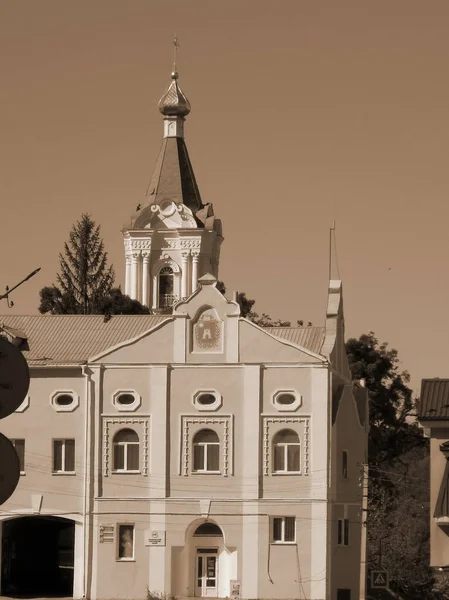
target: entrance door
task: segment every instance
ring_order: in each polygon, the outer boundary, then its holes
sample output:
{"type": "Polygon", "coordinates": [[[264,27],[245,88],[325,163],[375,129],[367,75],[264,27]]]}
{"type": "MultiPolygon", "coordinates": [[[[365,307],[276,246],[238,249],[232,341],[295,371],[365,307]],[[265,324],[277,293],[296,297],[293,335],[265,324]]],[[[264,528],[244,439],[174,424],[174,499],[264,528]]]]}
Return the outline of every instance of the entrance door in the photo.
{"type": "Polygon", "coordinates": [[[217,553],[216,551],[198,549],[196,563],[196,578],[195,595],[201,597],[217,597],[218,572],[217,553]]]}

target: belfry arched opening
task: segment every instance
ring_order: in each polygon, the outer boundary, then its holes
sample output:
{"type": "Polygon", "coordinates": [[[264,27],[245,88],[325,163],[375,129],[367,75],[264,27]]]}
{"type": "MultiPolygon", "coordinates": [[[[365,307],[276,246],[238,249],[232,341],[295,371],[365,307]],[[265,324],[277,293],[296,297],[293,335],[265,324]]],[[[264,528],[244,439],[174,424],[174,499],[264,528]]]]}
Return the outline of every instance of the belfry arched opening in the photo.
{"type": "Polygon", "coordinates": [[[1,590],[1,594],[12,597],[69,597],[73,595],[74,556],[75,523],[68,519],[56,517],[26,516],[3,521],[2,526],[1,590]]]}

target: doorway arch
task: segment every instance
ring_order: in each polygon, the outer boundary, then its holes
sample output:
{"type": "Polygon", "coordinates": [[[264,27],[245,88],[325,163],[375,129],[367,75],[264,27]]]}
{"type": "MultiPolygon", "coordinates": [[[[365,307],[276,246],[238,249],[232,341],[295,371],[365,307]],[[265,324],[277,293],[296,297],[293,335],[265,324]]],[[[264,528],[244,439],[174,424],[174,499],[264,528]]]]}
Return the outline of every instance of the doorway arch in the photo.
{"type": "Polygon", "coordinates": [[[13,596],[42,597],[68,597],[73,596],[75,557],[75,521],[66,518],[49,516],[24,516],[2,521],[1,566],[1,595],[13,596]]]}

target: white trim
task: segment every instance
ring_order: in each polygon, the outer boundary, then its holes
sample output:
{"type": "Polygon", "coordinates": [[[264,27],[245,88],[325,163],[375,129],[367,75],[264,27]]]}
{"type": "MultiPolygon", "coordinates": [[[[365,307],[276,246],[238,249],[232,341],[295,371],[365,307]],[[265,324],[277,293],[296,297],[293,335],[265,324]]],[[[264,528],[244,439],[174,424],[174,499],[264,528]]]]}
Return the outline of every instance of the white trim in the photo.
{"type": "Polygon", "coordinates": [[[297,410],[302,404],[302,396],[296,390],[292,389],[279,389],[272,397],[272,403],[276,410],[280,412],[293,412],[297,410]],[[283,395],[291,395],[294,397],[294,401],[290,404],[278,404],[278,398],[283,395]]]}
{"type": "Polygon", "coordinates": [[[111,402],[116,409],[121,412],[133,412],[140,408],[142,400],[141,396],[134,390],[124,389],[118,389],[113,393],[111,402]],[[132,395],[134,398],[134,402],[129,404],[121,404],[118,400],[119,396],[124,395],[132,395]]]}
{"type": "Polygon", "coordinates": [[[222,475],[226,477],[234,474],[233,469],[233,415],[212,416],[190,415],[180,414],[180,441],[179,464],[178,475],[187,476],[194,473],[190,468],[191,461],[191,443],[189,426],[193,424],[206,425],[222,425],[222,431],[221,447],[222,451],[222,475]]]}
{"type": "Polygon", "coordinates": [[[279,424],[288,423],[304,424],[304,433],[303,440],[298,432],[298,434],[301,444],[301,452],[300,457],[302,465],[301,473],[293,472],[287,474],[292,476],[297,475],[303,475],[307,476],[309,474],[310,452],[309,440],[310,434],[310,416],[276,416],[270,415],[268,416],[262,415],[263,421],[262,429],[263,433],[263,474],[266,476],[275,474],[270,466],[270,455],[271,457],[270,446],[272,443],[273,434],[270,430],[270,423],[274,424],[279,423],[279,424]]]}
{"type": "Polygon", "coordinates": [[[203,389],[205,388],[195,391],[192,397],[192,401],[193,405],[198,411],[207,412],[207,411],[214,412],[221,408],[223,403],[222,397],[217,390],[213,389],[203,389]],[[210,404],[205,405],[201,404],[198,400],[202,395],[211,395],[215,397],[215,402],[210,404]]]}
{"type": "Polygon", "coordinates": [[[110,425],[141,425],[143,430],[142,441],[139,440],[140,455],[142,458],[142,468],[140,472],[144,476],[148,476],[148,432],[149,418],[135,417],[120,417],[116,416],[111,418],[103,418],[103,476],[108,477],[110,473],[123,474],[126,472],[115,472],[110,466],[111,453],[110,432],[110,425]]]}
{"type": "Polygon", "coordinates": [[[80,399],[78,394],[73,390],[56,390],[51,394],[50,399],[50,404],[56,412],[72,412],[76,410],[79,406],[80,399]],[[60,405],[56,402],[58,398],[65,395],[73,397],[73,401],[68,405],[60,405]]]}

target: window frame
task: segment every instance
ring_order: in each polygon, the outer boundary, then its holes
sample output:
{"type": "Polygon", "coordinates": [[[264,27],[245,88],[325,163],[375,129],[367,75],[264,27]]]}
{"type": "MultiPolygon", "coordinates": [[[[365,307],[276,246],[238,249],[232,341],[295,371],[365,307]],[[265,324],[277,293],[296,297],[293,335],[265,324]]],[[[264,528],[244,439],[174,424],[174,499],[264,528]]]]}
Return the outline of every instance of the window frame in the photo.
{"type": "Polygon", "coordinates": [[[75,438],[52,438],[52,475],[76,475],[76,443],[75,438]],[[73,442],[73,470],[65,470],[66,456],[66,442],[73,442]],[[62,442],[61,461],[62,470],[55,470],[55,461],[56,455],[55,450],[55,446],[57,442],[62,442]]]}
{"type": "Polygon", "coordinates": [[[73,390],[66,390],[57,390],[51,394],[50,399],[50,403],[53,408],[56,412],[73,412],[79,407],[80,399],[79,395],[73,390]],[[65,405],[60,405],[57,403],[57,399],[62,396],[67,396],[72,396],[73,400],[71,404],[65,405]]]}
{"type": "Polygon", "coordinates": [[[272,516],[270,524],[270,536],[271,544],[280,545],[295,545],[297,537],[296,526],[296,516],[289,515],[291,516],[272,516]],[[293,531],[294,533],[293,540],[285,540],[286,526],[286,519],[293,519],[293,531]],[[275,539],[275,522],[279,520],[281,521],[281,534],[280,539],[275,539]]]}
{"type": "Polygon", "coordinates": [[[272,454],[272,475],[298,475],[302,474],[301,464],[302,448],[301,439],[299,433],[293,429],[289,428],[281,428],[273,434],[271,446],[272,454]],[[299,447],[299,470],[289,470],[288,467],[289,447],[299,447]],[[276,436],[283,431],[291,431],[297,435],[298,442],[276,442],[276,436]],[[276,469],[276,447],[283,447],[283,469],[276,469]]]}
{"type": "Polygon", "coordinates": [[[272,397],[272,403],[276,410],[280,412],[293,412],[297,410],[302,404],[302,396],[296,390],[292,389],[280,389],[275,392],[272,397]],[[286,404],[278,404],[278,398],[284,395],[292,395],[295,399],[293,403],[285,405],[286,404]]]}
{"type": "Polygon", "coordinates": [[[197,391],[193,394],[192,401],[193,405],[198,411],[203,412],[215,412],[222,407],[223,402],[221,394],[217,390],[213,389],[202,389],[197,391]],[[202,405],[199,401],[202,395],[206,395],[210,395],[215,397],[215,402],[207,405],[202,405]]]}
{"type": "Polygon", "coordinates": [[[116,431],[113,436],[112,441],[112,468],[111,470],[112,474],[141,474],[141,443],[140,438],[136,430],[129,427],[125,427],[116,431]],[[138,447],[138,463],[139,467],[137,470],[131,469],[126,468],[128,466],[128,446],[132,445],[138,447]],[[137,437],[138,441],[136,442],[116,442],[115,440],[118,434],[126,430],[129,430],[135,433],[137,437]],[[122,469],[116,469],[115,466],[116,446],[124,446],[123,462],[126,467],[122,469]]]}
{"type": "Polygon", "coordinates": [[[214,429],[210,427],[206,427],[197,430],[193,435],[192,440],[192,466],[191,470],[192,474],[221,475],[221,465],[220,454],[221,442],[219,433],[214,429]],[[207,470],[208,454],[208,447],[211,446],[218,447],[218,470],[207,470]],[[195,439],[199,433],[203,432],[209,430],[216,434],[218,441],[216,442],[195,442],[195,439]],[[200,447],[204,448],[203,453],[203,469],[199,469],[195,468],[195,448],[200,447]]]}
{"type": "Polygon", "coordinates": [[[26,474],[25,467],[25,449],[26,445],[25,438],[11,438],[10,440],[16,450],[17,456],[18,454],[20,469],[20,474],[21,476],[26,474]],[[16,447],[17,442],[23,442],[22,461],[18,452],[17,451],[17,445],[16,447]]]}
{"type": "Polygon", "coordinates": [[[140,408],[142,403],[142,397],[135,390],[129,389],[118,389],[113,393],[112,398],[112,403],[116,410],[120,412],[133,412],[140,408]],[[126,394],[134,397],[134,402],[129,404],[121,404],[118,400],[119,397],[126,394]]]}
{"type": "Polygon", "coordinates": [[[347,547],[350,545],[349,518],[337,519],[337,545],[341,547],[347,547]]]}
{"type": "Polygon", "coordinates": [[[136,547],[135,544],[136,532],[135,523],[131,522],[121,522],[116,524],[116,562],[136,562],[135,551],[136,547]],[[121,527],[132,527],[132,557],[120,557],[120,542],[121,540],[120,535],[120,531],[121,527]]]}

